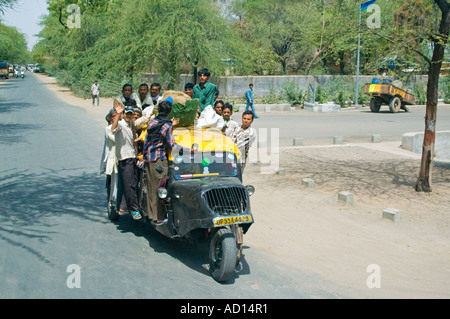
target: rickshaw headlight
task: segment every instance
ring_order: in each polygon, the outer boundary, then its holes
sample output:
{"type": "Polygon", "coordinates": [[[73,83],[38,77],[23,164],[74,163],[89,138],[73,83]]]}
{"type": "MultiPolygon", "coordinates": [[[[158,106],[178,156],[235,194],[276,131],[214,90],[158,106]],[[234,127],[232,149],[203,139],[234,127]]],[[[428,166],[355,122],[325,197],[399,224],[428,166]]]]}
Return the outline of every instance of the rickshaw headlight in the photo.
{"type": "Polygon", "coordinates": [[[250,185],[247,185],[246,188],[249,195],[250,196],[254,194],[255,190],[254,186],[250,185]]]}
{"type": "Polygon", "coordinates": [[[159,198],[162,199],[166,199],[168,195],[168,192],[166,188],[161,187],[161,188],[158,189],[157,193],[159,198]]]}

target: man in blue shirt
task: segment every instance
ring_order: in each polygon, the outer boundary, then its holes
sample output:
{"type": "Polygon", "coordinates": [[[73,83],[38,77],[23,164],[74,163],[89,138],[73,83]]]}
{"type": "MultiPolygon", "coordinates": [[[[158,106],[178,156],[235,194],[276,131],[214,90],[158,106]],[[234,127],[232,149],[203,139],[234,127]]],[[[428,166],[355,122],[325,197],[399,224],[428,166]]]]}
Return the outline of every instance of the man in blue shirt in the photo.
{"type": "Polygon", "coordinates": [[[251,82],[249,85],[249,88],[246,93],[246,98],[247,102],[245,111],[248,111],[250,107],[254,115],[254,118],[258,118],[258,116],[256,114],[254,107],[253,90],[253,85],[251,82]]]}

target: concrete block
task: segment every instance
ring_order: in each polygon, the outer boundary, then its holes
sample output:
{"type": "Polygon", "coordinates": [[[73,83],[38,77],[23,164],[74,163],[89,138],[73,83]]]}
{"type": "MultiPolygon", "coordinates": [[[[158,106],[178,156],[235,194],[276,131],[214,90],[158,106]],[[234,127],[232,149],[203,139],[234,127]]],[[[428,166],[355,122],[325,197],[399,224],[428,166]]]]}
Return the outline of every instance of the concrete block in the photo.
{"type": "Polygon", "coordinates": [[[386,208],[383,212],[383,218],[386,218],[392,220],[393,222],[397,222],[401,221],[402,215],[402,211],[392,208],[386,208]]]}
{"type": "Polygon", "coordinates": [[[315,181],[313,179],[309,178],[306,178],[302,179],[302,184],[307,187],[310,188],[314,188],[315,186],[315,181]]]}
{"type": "MultiPolygon", "coordinates": [[[[445,159],[450,159],[450,131],[436,131],[436,136],[434,150],[434,154],[436,158],[445,159]]],[[[402,143],[401,148],[418,154],[422,154],[422,149],[424,136],[424,132],[412,132],[410,133],[405,133],[402,137],[402,143]]]]}
{"type": "Polygon", "coordinates": [[[293,143],[294,146],[303,146],[303,138],[294,138],[293,143]]]}
{"type": "Polygon", "coordinates": [[[271,111],[271,107],[269,106],[265,106],[265,109],[264,109],[266,113],[269,113],[271,111]]]}
{"type": "Polygon", "coordinates": [[[343,144],[343,137],[341,136],[334,136],[333,141],[334,144],[343,144]]]}
{"type": "Polygon", "coordinates": [[[381,135],[379,134],[373,134],[372,137],[372,143],[380,143],[381,141],[381,135]]]}
{"type": "Polygon", "coordinates": [[[338,193],[338,200],[345,203],[346,204],[353,204],[353,194],[347,191],[342,191],[338,193]]]}

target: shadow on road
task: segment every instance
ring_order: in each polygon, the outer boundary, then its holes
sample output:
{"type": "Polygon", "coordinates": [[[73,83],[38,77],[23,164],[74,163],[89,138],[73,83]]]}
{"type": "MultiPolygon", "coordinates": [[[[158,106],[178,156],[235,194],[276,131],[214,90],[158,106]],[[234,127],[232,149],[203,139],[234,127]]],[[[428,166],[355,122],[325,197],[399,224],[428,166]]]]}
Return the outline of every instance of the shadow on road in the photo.
{"type": "Polygon", "coordinates": [[[0,172],[0,201],[2,205],[0,219],[0,238],[9,244],[23,248],[36,256],[41,260],[51,264],[40,252],[35,250],[27,243],[29,239],[43,242],[50,241],[54,230],[53,218],[68,215],[98,223],[108,223],[104,216],[104,195],[98,191],[104,187],[104,180],[93,174],[85,174],[63,177],[59,176],[60,172],[48,172],[40,174],[31,174],[24,170],[20,171],[14,170],[0,172]]]}
{"type": "MultiPolygon", "coordinates": [[[[171,239],[162,235],[146,222],[142,220],[138,221],[133,220],[129,214],[121,217],[116,223],[118,231],[126,233],[131,233],[138,237],[144,237],[148,242],[150,247],[157,253],[167,254],[178,260],[188,267],[206,276],[210,276],[209,271],[209,241],[192,242],[181,239],[171,239]]],[[[235,280],[242,275],[250,274],[250,268],[243,255],[240,262],[236,269],[236,276],[224,284],[233,284],[235,280]]],[[[244,246],[244,251],[250,247],[244,246]]]]}

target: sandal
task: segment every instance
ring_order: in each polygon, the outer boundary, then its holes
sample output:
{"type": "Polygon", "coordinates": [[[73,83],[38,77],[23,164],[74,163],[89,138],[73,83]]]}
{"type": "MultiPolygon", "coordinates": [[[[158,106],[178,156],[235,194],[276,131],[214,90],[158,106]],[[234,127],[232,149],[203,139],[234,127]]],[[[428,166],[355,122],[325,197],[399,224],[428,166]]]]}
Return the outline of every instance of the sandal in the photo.
{"type": "Polygon", "coordinates": [[[166,217],[165,219],[161,221],[157,221],[155,222],[156,226],[160,226],[165,224],[169,221],[168,220],[166,217]]]}
{"type": "Polygon", "coordinates": [[[141,213],[140,215],[139,211],[135,211],[131,213],[133,214],[132,215],[133,219],[138,220],[142,218],[141,213]]]}

